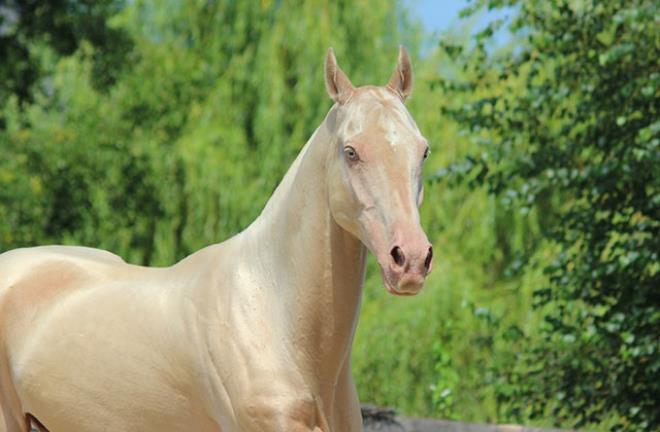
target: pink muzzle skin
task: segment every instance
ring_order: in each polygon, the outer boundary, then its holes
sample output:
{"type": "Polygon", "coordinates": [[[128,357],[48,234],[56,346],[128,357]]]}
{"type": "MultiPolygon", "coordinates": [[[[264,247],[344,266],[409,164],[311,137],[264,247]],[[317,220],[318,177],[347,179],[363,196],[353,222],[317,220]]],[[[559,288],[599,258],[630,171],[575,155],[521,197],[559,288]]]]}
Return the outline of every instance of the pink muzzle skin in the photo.
{"type": "Polygon", "coordinates": [[[432,269],[433,250],[425,235],[421,232],[417,239],[406,242],[399,242],[390,249],[389,257],[384,264],[380,259],[382,277],[389,292],[396,295],[415,295],[422,289],[425,279],[432,269]]]}
{"type": "Polygon", "coordinates": [[[388,292],[397,295],[408,296],[417,294],[422,288],[426,278],[432,269],[433,249],[419,223],[396,223],[389,229],[380,220],[376,219],[363,224],[363,241],[375,256],[381,269],[381,275],[388,292]]]}

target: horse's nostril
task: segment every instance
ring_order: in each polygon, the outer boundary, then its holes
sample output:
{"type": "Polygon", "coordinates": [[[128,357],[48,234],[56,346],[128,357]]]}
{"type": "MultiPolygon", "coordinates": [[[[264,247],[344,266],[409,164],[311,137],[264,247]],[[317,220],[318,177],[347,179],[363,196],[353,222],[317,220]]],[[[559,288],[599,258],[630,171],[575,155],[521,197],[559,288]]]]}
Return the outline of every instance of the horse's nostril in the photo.
{"type": "Polygon", "coordinates": [[[428,251],[427,256],[424,262],[424,265],[427,271],[429,269],[432,261],[433,255],[433,250],[431,246],[430,246],[428,251]]]}
{"type": "Polygon", "coordinates": [[[394,261],[399,267],[403,267],[405,263],[405,257],[400,247],[396,246],[391,250],[391,255],[394,261]]]}

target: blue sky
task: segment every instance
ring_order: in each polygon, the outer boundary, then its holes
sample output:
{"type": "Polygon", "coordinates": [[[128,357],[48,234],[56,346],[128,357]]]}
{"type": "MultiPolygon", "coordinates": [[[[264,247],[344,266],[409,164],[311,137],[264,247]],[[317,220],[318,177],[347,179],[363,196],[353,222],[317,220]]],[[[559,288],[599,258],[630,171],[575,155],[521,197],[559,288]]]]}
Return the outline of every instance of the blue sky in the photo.
{"type": "Polygon", "coordinates": [[[469,3],[465,0],[405,0],[417,19],[421,20],[427,30],[432,31],[449,29],[453,25],[458,24],[458,13],[469,3]]]}
{"type": "MultiPolygon", "coordinates": [[[[467,0],[404,0],[412,13],[413,17],[421,22],[429,33],[434,33],[438,34],[452,29],[457,30],[466,25],[466,22],[461,20],[458,15],[461,10],[471,3],[467,0]]],[[[511,15],[511,9],[504,10],[484,11],[474,20],[474,24],[477,29],[482,29],[489,21],[511,15]]],[[[505,29],[496,33],[495,38],[497,44],[504,44],[510,39],[509,32],[505,29]]]]}

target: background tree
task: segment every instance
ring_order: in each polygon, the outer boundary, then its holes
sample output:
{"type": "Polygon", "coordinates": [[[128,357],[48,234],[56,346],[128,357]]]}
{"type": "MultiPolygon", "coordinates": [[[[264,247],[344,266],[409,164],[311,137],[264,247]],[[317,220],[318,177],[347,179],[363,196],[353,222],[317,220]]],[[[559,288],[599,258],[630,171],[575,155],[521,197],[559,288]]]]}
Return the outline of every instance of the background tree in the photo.
{"type": "MultiPolygon", "coordinates": [[[[660,342],[660,283],[658,254],[660,250],[660,124],[658,117],[660,34],[657,27],[658,3],[653,1],[478,1],[472,12],[482,6],[497,7],[505,5],[518,10],[511,29],[523,36],[523,44],[510,56],[489,56],[483,43],[494,31],[489,27],[477,37],[475,50],[461,56],[467,67],[483,77],[496,73],[496,81],[480,80],[480,91],[472,82],[452,89],[481,94],[468,105],[452,111],[454,116],[484,142],[479,154],[468,160],[468,178],[488,186],[493,193],[511,200],[513,208],[526,213],[532,205],[542,209],[544,235],[558,247],[545,269],[550,285],[535,289],[536,305],[545,313],[541,339],[525,344],[512,370],[505,371],[508,385],[500,387],[500,398],[511,403],[512,413],[520,418],[551,416],[557,424],[571,418],[576,427],[610,420],[615,430],[656,430],[660,425],[660,342]]],[[[455,168],[452,173],[466,173],[455,168]]]]}

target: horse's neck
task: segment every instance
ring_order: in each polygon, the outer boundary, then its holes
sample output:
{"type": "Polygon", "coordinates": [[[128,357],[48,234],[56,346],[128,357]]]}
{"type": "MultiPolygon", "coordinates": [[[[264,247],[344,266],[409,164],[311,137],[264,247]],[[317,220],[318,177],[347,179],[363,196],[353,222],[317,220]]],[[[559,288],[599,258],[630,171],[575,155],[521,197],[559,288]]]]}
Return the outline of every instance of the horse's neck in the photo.
{"type": "Polygon", "coordinates": [[[332,144],[332,132],[328,124],[331,113],[313,135],[289,171],[260,216],[246,234],[253,235],[259,248],[260,261],[276,268],[282,285],[273,287],[283,303],[281,310],[286,312],[284,320],[298,354],[305,359],[304,366],[316,375],[324,374],[323,378],[331,383],[349,354],[358,316],[366,257],[366,250],[360,241],[337,225],[331,215],[328,205],[326,167],[332,144]]]}

